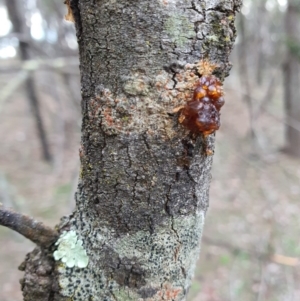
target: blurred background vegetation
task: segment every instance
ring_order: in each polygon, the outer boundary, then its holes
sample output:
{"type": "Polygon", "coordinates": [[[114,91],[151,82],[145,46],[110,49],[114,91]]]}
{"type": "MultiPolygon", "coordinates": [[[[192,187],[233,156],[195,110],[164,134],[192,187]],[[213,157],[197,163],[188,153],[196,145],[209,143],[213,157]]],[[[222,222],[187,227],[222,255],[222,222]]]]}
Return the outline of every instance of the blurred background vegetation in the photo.
{"type": "MultiPolygon", "coordinates": [[[[210,203],[202,246],[202,251],[190,292],[189,301],[247,301],[300,300],[300,236],[300,207],[300,7],[299,0],[244,0],[242,11],[237,20],[238,37],[231,58],[233,65],[230,77],[225,80],[226,105],[222,111],[222,126],[217,135],[210,195],[210,203]]],[[[63,20],[66,9],[61,0],[0,0],[0,202],[54,226],[62,215],[70,213],[74,206],[73,198],[77,183],[79,164],[78,151],[80,140],[80,80],[78,66],[78,52],[74,25],[63,20]]],[[[22,301],[18,280],[22,275],[17,269],[25,254],[33,249],[33,244],[12,231],[0,227],[0,301],[22,301]]]]}

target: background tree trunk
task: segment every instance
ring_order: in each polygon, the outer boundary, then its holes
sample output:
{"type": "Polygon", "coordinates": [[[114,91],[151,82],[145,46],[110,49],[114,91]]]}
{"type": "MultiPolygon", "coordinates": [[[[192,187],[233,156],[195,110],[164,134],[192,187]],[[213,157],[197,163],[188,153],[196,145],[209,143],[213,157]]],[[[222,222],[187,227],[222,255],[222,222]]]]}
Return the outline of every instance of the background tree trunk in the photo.
{"type": "MultiPolygon", "coordinates": [[[[33,74],[29,74],[31,75],[26,79],[25,84],[26,92],[29,102],[32,113],[35,120],[37,131],[38,136],[41,144],[42,152],[44,160],[51,161],[51,156],[50,151],[49,144],[42,117],[40,109],[40,104],[34,83],[34,79],[33,74]]],[[[15,0],[6,0],[6,6],[8,11],[9,17],[12,23],[14,32],[18,34],[22,34],[25,33],[24,37],[30,38],[26,34],[28,32],[24,17],[21,12],[25,10],[23,3],[19,3],[15,0]]],[[[25,61],[30,59],[30,45],[28,41],[19,40],[19,51],[21,60],[25,61]]]]}
{"type": "Polygon", "coordinates": [[[234,18],[241,2],[237,0],[213,1],[151,1],[145,0],[93,1],[71,0],[70,4],[75,20],[79,46],[82,89],[82,139],[80,151],[81,165],[80,179],[76,196],[76,208],[72,215],[63,219],[58,228],[60,233],[66,231],[76,235],[73,248],[67,249],[71,242],[64,239],[48,248],[39,247],[29,254],[20,268],[26,271],[22,283],[24,299],[29,301],[58,300],[102,301],[119,300],[185,300],[199,253],[201,236],[207,208],[212,157],[206,154],[206,148],[214,149],[214,134],[205,139],[200,135],[193,135],[178,123],[178,115],[171,114],[174,108],[184,103],[184,96],[192,97],[191,85],[198,79],[196,67],[202,57],[219,66],[214,72],[222,81],[231,68],[228,59],[235,38],[234,18]],[[60,260],[54,262],[52,255],[57,248],[64,248],[63,261],[67,261],[68,266],[60,260]],[[81,248],[81,241],[88,258],[87,267],[83,262],[75,253],[81,248]],[[68,260],[75,257],[73,264],[68,260]]]}
{"type": "Polygon", "coordinates": [[[300,14],[300,5],[298,1],[292,0],[288,0],[288,8],[286,14],[286,28],[287,58],[284,67],[284,91],[286,115],[287,122],[286,123],[286,146],[285,150],[290,154],[300,157],[300,134],[299,130],[300,120],[300,20],[299,22],[300,14]]]}

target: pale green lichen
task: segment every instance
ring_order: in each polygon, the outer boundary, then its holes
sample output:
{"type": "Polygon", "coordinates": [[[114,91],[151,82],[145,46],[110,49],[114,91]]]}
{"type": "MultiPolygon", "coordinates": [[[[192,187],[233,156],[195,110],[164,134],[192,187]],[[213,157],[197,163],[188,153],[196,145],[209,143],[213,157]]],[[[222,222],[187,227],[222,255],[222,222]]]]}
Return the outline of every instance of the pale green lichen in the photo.
{"type": "MultiPolygon", "coordinates": [[[[170,217],[169,224],[152,234],[146,231],[139,231],[134,234],[121,237],[111,244],[112,249],[118,254],[120,258],[142,258],[140,262],[147,271],[149,281],[155,286],[159,287],[159,283],[172,279],[173,285],[177,287],[188,288],[195,269],[195,264],[200,253],[200,241],[203,230],[205,217],[205,212],[201,210],[190,216],[178,217],[170,217]],[[180,277],[183,269],[186,274],[185,278],[180,277]],[[168,276],[165,277],[166,270],[168,270],[168,276]],[[165,266],[167,261],[168,267],[165,266]],[[156,282],[158,278],[160,282],[156,282]]],[[[127,300],[130,301],[129,297],[127,300]]]]}
{"type": "Polygon", "coordinates": [[[55,244],[55,245],[59,245],[57,249],[53,254],[55,260],[60,260],[65,263],[67,267],[72,267],[76,266],[80,268],[84,268],[87,267],[89,260],[87,254],[82,245],[82,240],[78,239],[75,231],[70,231],[68,232],[64,231],[59,238],[55,244]]]}
{"type": "Polygon", "coordinates": [[[214,42],[218,42],[219,40],[218,36],[214,35],[210,35],[206,37],[207,39],[214,42]]]}
{"type": "Polygon", "coordinates": [[[178,47],[182,47],[183,46],[187,43],[188,39],[193,37],[195,33],[194,32],[194,27],[193,23],[190,22],[187,17],[181,15],[175,14],[169,17],[166,21],[165,25],[165,29],[168,34],[175,43],[176,43],[178,47]]]}

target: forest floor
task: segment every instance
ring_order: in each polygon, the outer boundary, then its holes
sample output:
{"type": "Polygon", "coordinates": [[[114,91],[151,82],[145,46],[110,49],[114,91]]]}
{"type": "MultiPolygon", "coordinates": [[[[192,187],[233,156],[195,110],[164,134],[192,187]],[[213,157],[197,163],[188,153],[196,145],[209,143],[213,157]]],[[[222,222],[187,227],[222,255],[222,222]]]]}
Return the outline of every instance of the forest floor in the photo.
{"type": "MultiPolygon", "coordinates": [[[[207,214],[201,253],[189,295],[188,301],[271,301],[300,300],[300,267],[295,260],[300,257],[299,235],[300,231],[300,206],[300,160],[289,157],[279,150],[284,146],[284,134],[282,94],[280,88],[257,115],[252,127],[250,125],[248,108],[242,99],[243,95],[234,87],[239,87],[238,79],[233,70],[231,77],[226,80],[226,103],[222,111],[222,125],[216,136],[216,145],[210,193],[210,207],[207,214]]],[[[42,85],[42,110],[46,125],[53,163],[49,164],[42,160],[41,150],[27,100],[21,91],[14,94],[0,109],[0,142],[0,201],[4,204],[53,226],[58,223],[57,217],[68,214],[74,206],[73,196],[76,186],[79,167],[78,153],[80,138],[80,129],[78,123],[80,112],[79,104],[71,101],[63,86],[53,83],[42,85]],[[57,90],[55,95],[62,95],[59,100],[52,92],[54,85],[57,90]]],[[[26,253],[32,250],[33,244],[12,231],[0,227],[0,301],[22,301],[19,280],[23,275],[16,269],[24,258],[26,253]]],[[[256,87],[252,100],[255,107],[263,98],[266,86],[256,87]]],[[[40,77],[47,83],[48,73],[40,77]]]]}

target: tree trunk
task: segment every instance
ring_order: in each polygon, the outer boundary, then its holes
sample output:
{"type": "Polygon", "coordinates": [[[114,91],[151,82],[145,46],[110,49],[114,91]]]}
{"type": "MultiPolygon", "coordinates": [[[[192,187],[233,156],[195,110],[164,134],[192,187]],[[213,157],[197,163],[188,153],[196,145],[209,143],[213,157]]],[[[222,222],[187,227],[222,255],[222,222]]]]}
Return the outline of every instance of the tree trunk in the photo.
{"type": "Polygon", "coordinates": [[[196,68],[201,58],[218,65],[214,73],[222,80],[228,75],[230,68],[228,57],[232,49],[235,37],[234,21],[236,12],[241,4],[239,0],[173,1],[124,0],[105,1],[70,0],[70,5],[76,25],[79,47],[82,90],[82,139],[80,151],[81,167],[80,178],[76,195],[76,208],[70,216],[63,219],[58,228],[61,235],[57,244],[50,247],[39,247],[29,254],[20,268],[25,271],[22,287],[25,300],[31,301],[56,300],[92,301],[135,300],[185,300],[199,253],[205,215],[207,210],[214,135],[204,136],[191,133],[178,122],[178,114],[173,113],[174,108],[184,104],[193,94],[191,88],[200,76],[196,68]]]}
{"type": "Polygon", "coordinates": [[[286,146],[285,150],[290,154],[295,156],[300,157],[300,130],[299,132],[300,124],[300,18],[300,5],[298,1],[294,0],[288,0],[288,8],[286,14],[286,34],[288,51],[287,52],[287,59],[284,68],[284,91],[286,115],[286,146]]]}

